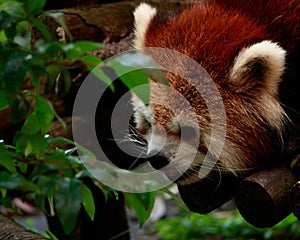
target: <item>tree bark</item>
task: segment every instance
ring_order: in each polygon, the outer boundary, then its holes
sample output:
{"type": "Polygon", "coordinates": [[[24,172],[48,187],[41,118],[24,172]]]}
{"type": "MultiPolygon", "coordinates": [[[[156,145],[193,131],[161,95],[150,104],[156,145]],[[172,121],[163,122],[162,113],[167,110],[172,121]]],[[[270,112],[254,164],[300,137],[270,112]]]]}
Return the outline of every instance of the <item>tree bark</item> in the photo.
{"type": "Polygon", "coordinates": [[[213,174],[198,182],[188,185],[178,185],[178,189],[182,199],[190,210],[198,213],[205,214],[210,212],[214,210],[222,205],[234,197],[238,180],[234,175],[228,175],[220,176],[221,173],[215,172],[213,174]]]}
{"type": "Polygon", "coordinates": [[[31,231],[27,230],[9,218],[0,213],[0,239],[3,240],[46,240],[46,238],[42,237],[42,236],[31,231]]]}
{"type": "Polygon", "coordinates": [[[262,228],[271,227],[286,217],[292,211],[291,194],[291,187],[298,181],[298,177],[291,173],[290,169],[283,165],[278,165],[267,169],[259,171],[244,179],[238,186],[236,196],[236,204],[242,216],[250,223],[256,227],[262,228]]]}
{"type": "MultiPolygon", "coordinates": [[[[129,35],[133,30],[133,11],[143,0],[124,1],[108,4],[101,4],[89,6],[80,6],[55,10],[54,11],[64,13],[66,24],[73,36],[74,40],[81,40],[79,39],[90,40],[100,42],[115,42],[129,35]]],[[[163,1],[151,0],[146,2],[158,8],[159,10],[172,13],[180,11],[192,3],[198,3],[202,0],[177,0],[163,1]]],[[[55,40],[60,38],[57,34],[57,29],[59,26],[51,17],[44,15],[40,19],[45,22],[50,29],[51,34],[55,40]]],[[[36,29],[33,35],[36,39],[43,38],[41,34],[36,29]]]]}

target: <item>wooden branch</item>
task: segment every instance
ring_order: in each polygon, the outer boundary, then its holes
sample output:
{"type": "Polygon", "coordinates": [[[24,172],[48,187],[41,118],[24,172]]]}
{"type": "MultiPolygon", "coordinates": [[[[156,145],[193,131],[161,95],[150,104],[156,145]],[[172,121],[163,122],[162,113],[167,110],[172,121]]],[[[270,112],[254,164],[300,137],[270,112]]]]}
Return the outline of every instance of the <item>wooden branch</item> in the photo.
{"type": "Polygon", "coordinates": [[[44,5],[44,10],[60,9],[65,8],[80,6],[85,5],[91,5],[96,4],[101,2],[102,3],[116,2],[117,0],[113,1],[115,0],[67,0],[59,1],[47,0],[45,6],[44,5]]]}
{"type": "Polygon", "coordinates": [[[219,173],[214,173],[213,175],[198,182],[188,185],[178,185],[178,189],[182,199],[191,211],[198,212],[196,213],[206,214],[219,207],[234,197],[236,187],[238,180],[235,176],[229,175],[219,176],[219,173]]]}
{"type": "MultiPolygon", "coordinates": [[[[102,42],[105,40],[107,42],[115,42],[129,35],[133,30],[133,10],[144,0],[119,2],[108,4],[101,4],[89,6],[81,6],[56,10],[65,14],[65,22],[76,41],[81,39],[102,42]]],[[[201,2],[201,0],[177,0],[163,1],[151,0],[146,2],[166,12],[174,12],[180,10],[194,2],[201,2]]],[[[50,31],[54,39],[59,39],[57,29],[59,26],[51,17],[43,15],[41,19],[50,29],[50,31]]],[[[35,28],[33,36],[34,37],[33,41],[43,37],[35,28]]]]}
{"type": "Polygon", "coordinates": [[[291,202],[291,187],[297,182],[298,178],[294,175],[291,172],[285,165],[278,165],[271,168],[260,171],[253,174],[240,182],[237,189],[236,198],[236,204],[242,216],[251,224],[260,228],[271,227],[286,217],[292,211],[291,202]]]}
{"type": "Polygon", "coordinates": [[[42,236],[24,228],[9,218],[0,213],[0,239],[7,240],[21,240],[19,239],[26,240],[46,240],[46,238],[42,237],[42,236]]]}

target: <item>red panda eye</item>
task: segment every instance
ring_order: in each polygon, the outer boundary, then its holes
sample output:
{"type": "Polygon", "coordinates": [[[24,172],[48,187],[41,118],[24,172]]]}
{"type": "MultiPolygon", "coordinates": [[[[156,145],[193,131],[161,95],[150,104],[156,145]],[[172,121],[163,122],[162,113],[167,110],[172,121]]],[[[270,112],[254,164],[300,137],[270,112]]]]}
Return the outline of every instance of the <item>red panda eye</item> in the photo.
{"type": "Polygon", "coordinates": [[[182,126],[180,129],[180,134],[183,139],[191,139],[196,137],[197,136],[197,132],[195,128],[190,126],[182,126]]]}

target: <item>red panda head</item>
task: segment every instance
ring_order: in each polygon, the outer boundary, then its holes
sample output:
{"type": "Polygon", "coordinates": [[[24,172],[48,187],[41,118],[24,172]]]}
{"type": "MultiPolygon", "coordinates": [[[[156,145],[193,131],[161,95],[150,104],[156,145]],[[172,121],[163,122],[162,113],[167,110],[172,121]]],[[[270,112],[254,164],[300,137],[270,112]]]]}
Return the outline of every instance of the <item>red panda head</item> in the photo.
{"type": "Polygon", "coordinates": [[[276,148],[280,151],[280,139],[286,119],[286,115],[280,104],[278,97],[278,89],[284,69],[286,51],[278,44],[268,39],[268,34],[263,26],[258,26],[255,22],[241,15],[237,12],[223,9],[215,5],[198,5],[186,10],[174,17],[166,18],[154,8],[143,3],[134,11],[135,23],[135,33],[134,46],[137,51],[144,53],[153,57],[154,61],[165,69],[178,69],[185,72],[184,76],[193,76],[190,81],[171,71],[165,70],[171,92],[152,79],[150,81],[150,91],[151,95],[149,104],[144,103],[134,95],[131,100],[135,111],[136,128],[148,143],[148,153],[151,164],[156,168],[161,168],[170,162],[170,171],[178,172],[182,174],[177,183],[186,184],[199,180],[199,172],[203,164],[204,157],[209,156],[213,161],[204,167],[241,174],[251,169],[259,166],[264,162],[276,157],[276,148]],[[214,86],[222,100],[225,111],[219,111],[212,116],[207,101],[201,92],[209,96],[209,103],[213,105],[216,100],[215,92],[211,92],[205,77],[195,66],[188,66],[184,57],[172,57],[164,51],[153,51],[154,48],[164,48],[179,52],[193,59],[203,67],[212,78],[214,86]],[[216,130],[217,134],[212,139],[212,119],[218,120],[227,119],[216,130]],[[217,146],[222,144],[222,150],[220,154],[216,154],[215,147],[209,147],[212,142],[217,146]],[[197,91],[201,87],[202,92],[197,91]]]}

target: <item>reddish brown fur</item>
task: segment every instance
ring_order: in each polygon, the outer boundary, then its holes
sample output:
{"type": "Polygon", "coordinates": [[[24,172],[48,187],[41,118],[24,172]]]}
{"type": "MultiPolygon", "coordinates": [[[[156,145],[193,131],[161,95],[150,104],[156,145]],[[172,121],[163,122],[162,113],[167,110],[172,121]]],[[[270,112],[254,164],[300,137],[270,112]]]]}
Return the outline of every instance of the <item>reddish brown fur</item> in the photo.
{"type": "Polygon", "coordinates": [[[165,24],[158,27],[156,21],[160,21],[160,17],[155,17],[151,23],[146,34],[146,40],[145,47],[164,47],[181,52],[194,59],[204,67],[215,80],[222,80],[227,75],[234,58],[242,48],[265,39],[266,34],[263,29],[257,26],[254,22],[235,13],[236,12],[225,11],[216,6],[205,6],[201,5],[192,7],[189,11],[185,11],[178,17],[171,19],[165,24]],[[244,27],[240,30],[240,26],[244,27]]]}
{"type": "Polygon", "coordinates": [[[209,4],[197,5],[179,15],[167,20],[158,15],[153,20],[150,25],[146,34],[146,40],[145,47],[164,47],[184,53],[199,62],[210,74],[215,81],[225,79],[235,57],[241,49],[266,39],[281,43],[283,47],[289,50],[295,49],[296,39],[300,39],[300,2],[297,0],[284,1],[280,0],[267,1],[259,0],[242,1],[238,0],[215,0],[209,1],[209,4]]]}
{"type": "Polygon", "coordinates": [[[300,38],[300,4],[299,0],[249,0],[245,1],[237,0],[210,0],[206,2],[208,2],[216,4],[228,9],[239,11],[246,16],[250,18],[255,20],[259,25],[265,25],[268,32],[268,38],[276,42],[280,42],[282,47],[289,51],[293,50],[298,42],[300,38]]]}
{"type": "MultiPolygon", "coordinates": [[[[242,49],[249,46],[267,39],[278,43],[291,53],[300,39],[300,0],[294,0],[264,0],[212,0],[204,4],[194,6],[175,17],[166,19],[158,13],[150,23],[145,36],[145,47],[157,47],[166,48],[178,51],[192,58],[202,65],[216,82],[224,101],[227,117],[227,140],[240,148],[241,159],[252,162],[244,166],[254,166],[253,161],[258,162],[275,157],[280,149],[275,147],[277,143],[273,137],[274,133],[266,123],[256,103],[260,96],[260,90],[256,89],[255,95],[251,94],[234,92],[234,87],[228,83],[229,74],[235,58],[242,49]]],[[[171,86],[183,94],[192,104],[198,115],[204,117],[199,122],[201,129],[207,129],[209,122],[208,112],[204,100],[190,92],[192,87],[184,80],[168,72],[168,79],[171,86]]],[[[163,124],[166,119],[156,119],[156,122],[163,124]]],[[[201,144],[199,151],[206,151],[201,144]]],[[[156,112],[163,110],[156,106],[156,112]]],[[[164,118],[160,113],[156,118],[164,118]]],[[[177,63],[169,62],[170,66],[177,63]]],[[[182,59],[176,59],[178,64],[182,59]]],[[[232,167],[237,164],[233,162],[232,167]]],[[[174,106],[178,107],[175,101],[174,106]]]]}

